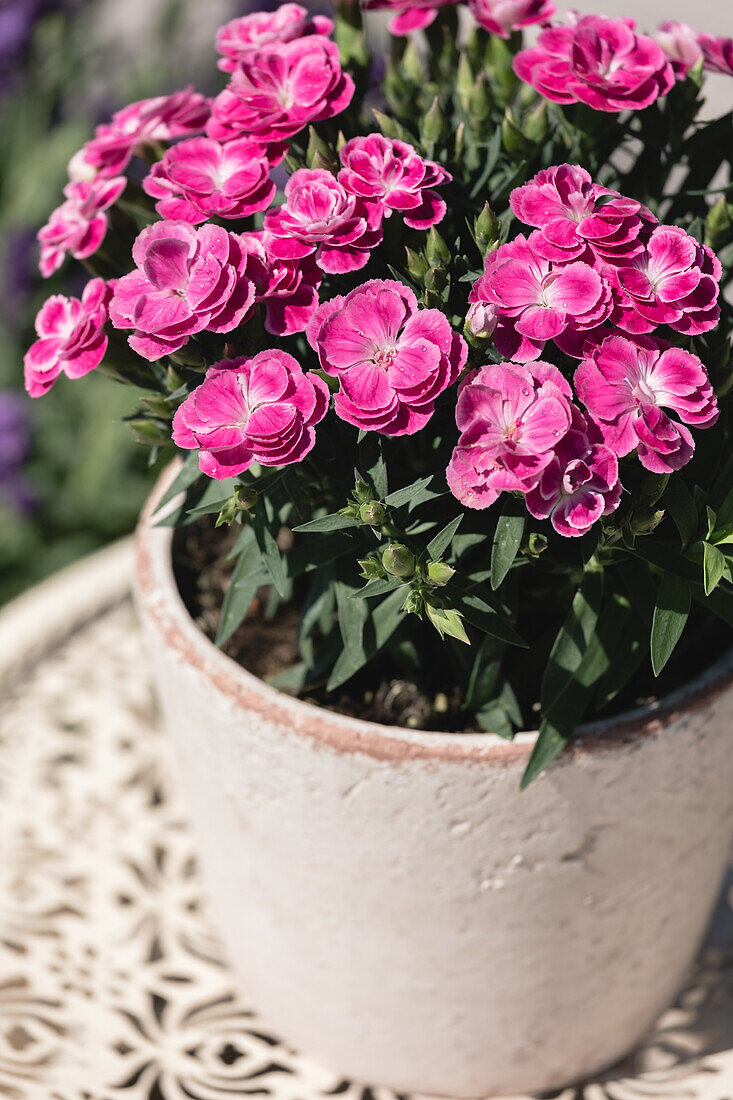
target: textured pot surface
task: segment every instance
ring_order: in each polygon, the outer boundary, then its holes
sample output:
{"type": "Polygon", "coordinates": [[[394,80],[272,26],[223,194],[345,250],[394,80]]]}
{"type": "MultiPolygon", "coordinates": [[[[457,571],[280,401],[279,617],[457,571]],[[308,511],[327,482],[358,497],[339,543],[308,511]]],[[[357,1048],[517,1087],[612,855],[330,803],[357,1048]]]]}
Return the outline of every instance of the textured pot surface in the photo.
{"type": "Polygon", "coordinates": [[[192,622],[177,593],[170,566],[170,531],[142,523],[138,538],[137,598],[166,720],[177,748],[203,868],[224,942],[251,1000],[287,1040],[347,1076],[411,1091],[467,1097],[547,1090],[582,1078],[616,1061],[634,1045],[683,983],[716,898],[733,830],[732,688],[730,659],[665,704],[587,734],[523,794],[518,784],[535,736],[527,733],[510,745],[493,736],[424,733],[378,726],[317,709],[272,690],[216,650],[192,622]]]}

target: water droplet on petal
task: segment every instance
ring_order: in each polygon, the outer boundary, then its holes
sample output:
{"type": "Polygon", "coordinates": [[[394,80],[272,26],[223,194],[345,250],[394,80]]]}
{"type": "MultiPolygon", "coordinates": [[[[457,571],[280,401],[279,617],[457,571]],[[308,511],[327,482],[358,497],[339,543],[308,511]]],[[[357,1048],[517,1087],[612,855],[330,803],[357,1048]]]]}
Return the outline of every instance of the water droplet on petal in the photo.
{"type": "Polygon", "coordinates": [[[527,388],[524,388],[522,392],[524,396],[529,396],[530,392],[531,391],[527,388]]]}

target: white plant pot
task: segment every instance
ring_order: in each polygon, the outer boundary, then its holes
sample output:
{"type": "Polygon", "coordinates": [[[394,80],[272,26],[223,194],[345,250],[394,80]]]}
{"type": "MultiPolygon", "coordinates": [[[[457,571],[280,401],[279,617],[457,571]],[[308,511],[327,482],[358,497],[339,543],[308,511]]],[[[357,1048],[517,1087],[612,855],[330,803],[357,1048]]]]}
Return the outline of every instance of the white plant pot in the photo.
{"type": "Polygon", "coordinates": [[[518,783],[536,735],[528,732],[509,744],[492,735],[417,732],[354,720],[287,697],[267,686],[216,649],[191,620],[176,589],[170,562],[171,532],[142,520],[138,538],[137,600],[165,718],[177,749],[201,861],[225,947],[251,1002],[286,1040],[344,1075],[406,1091],[473,1097],[553,1089],[595,1073],[628,1052],[676,995],[691,965],[719,890],[733,830],[733,663],[729,657],[663,703],[591,729],[523,794],[518,783]]]}

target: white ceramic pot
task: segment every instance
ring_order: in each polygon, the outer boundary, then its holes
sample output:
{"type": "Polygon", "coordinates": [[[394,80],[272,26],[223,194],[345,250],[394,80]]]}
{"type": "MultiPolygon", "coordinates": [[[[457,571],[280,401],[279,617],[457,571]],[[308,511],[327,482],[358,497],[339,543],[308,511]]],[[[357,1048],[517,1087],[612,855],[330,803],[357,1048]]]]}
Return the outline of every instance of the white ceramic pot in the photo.
{"type": "Polygon", "coordinates": [[[177,591],[170,566],[170,531],[143,523],[138,536],[137,599],[165,716],[179,755],[193,826],[218,925],[247,997],[285,1039],[342,1074],[406,1091],[472,1097],[552,1089],[594,1073],[628,1052],[675,996],[693,960],[718,892],[733,830],[732,660],[728,659],[664,703],[591,730],[523,794],[518,784],[535,736],[527,733],[510,744],[494,736],[417,732],[354,720],[298,701],[271,689],[218,651],[191,621],[177,591]]]}

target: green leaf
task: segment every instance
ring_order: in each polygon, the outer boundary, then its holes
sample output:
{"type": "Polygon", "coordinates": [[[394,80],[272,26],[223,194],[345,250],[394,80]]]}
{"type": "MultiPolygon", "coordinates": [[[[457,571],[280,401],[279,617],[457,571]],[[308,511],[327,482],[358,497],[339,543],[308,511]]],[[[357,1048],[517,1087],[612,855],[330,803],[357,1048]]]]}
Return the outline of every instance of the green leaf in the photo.
{"type": "Polygon", "coordinates": [[[463,519],[463,514],[459,514],[442,529],[428,544],[425,551],[425,560],[434,561],[440,559],[450,545],[455,534],[463,519]]]}
{"type": "Polygon", "coordinates": [[[491,589],[495,590],[501,585],[513,563],[520,547],[525,525],[525,515],[505,512],[498,519],[493,541],[491,555],[491,589]]]}
{"type": "Polygon", "coordinates": [[[703,580],[705,595],[709,597],[726,571],[726,558],[720,549],[708,542],[703,543],[703,580]]]}
{"type": "Polygon", "coordinates": [[[672,475],[663,498],[664,507],[668,510],[678,530],[683,548],[693,541],[696,536],[698,527],[698,514],[694,499],[688,488],[679,476],[672,475]]]}
{"type": "Polygon", "coordinates": [[[406,504],[411,503],[415,506],[414,501],[416,499],[421,503],[425,500],[430,499],[433,494],[428,491],[428,495],[424,497],[422,495],[434,479],[434,475],[429,476],[418,480],[412,484],[388,494],[384,499],[384,503],[393,508],[398,508],[406,504]]]}
{"type": "Polygon", "coordinates": [[[360,519],[341,515],[336,513],[319,518],[294,527],[292,531],[300,533],[316,533],[329,532],[363,525],[360,519]]]}
{"type": "Polygon", "coordinates": [[[603,570],[593,558],[586,568],[581,582],[575,594],[569,611],[554,641],[542,681],[541,696],[542,713],[546,714],[553,702],[569,683],[581,665],[597,625],[603,593],[603,570]]]}
{"type": "Polygon", "coordinates": [[[229,585],[224,598],[221,617],[216,637],[216,645],[221,646],[229,639],[239,626],[246,615],[259,587],[265,583],[266,578],[262,568],[259,550],[251,528],[245,528],[242,534],[247,533],[248,538],[234,567],[229,585]]]}
{"type": "MultiPolygon", "coordinates": [[[[366,664],[386,643],[404,619],[402,608],[404,596],[402,590],[397,590],[386,597],[373,612],[369,621],[370,630],[366,632],[361,654],[355,655],[343,650],[337,660],[327,684],[327,691],[332,691],[348,680],[366,664]]],[[[359,605],[359,601],[348,601],[354,604],[359,605]]]]}
{"type": "Polygon", "coordinates": [[[344,652],[356,660],[363,657],[363,642],[364,626],[370,614],[367,605],[362,601],[351,599],[351,595],[357,595],[358,591],[354,585],[347,583],[343,580],[337,580],[334,584],[339,627],[343,642],[344,652]]]}
{"type": "Polygon", "coordinates": [[[346,555],[355,553],[360,542],[352,536],[338,533],[331,534],[307,540],[298,544],[284,556],[286,576],[291,579],[319,568],[346,555]]]}
{"type": "Polygon", "coordinates": [[[665,572],[661,581],[653,616],[650,642],[652,669],[657,677],[666,664],[682,634],[689,615],[691,603],[691,595],[689,586],[686,582],[671,574],[665,572]]]}
{"type": "Polygon", "coordinates": [[[185,491],[197,481],[206,477],[199,471],[198,460],[198,451],[193,451],[185,459],[179,472],[156,506],[155,516],[181,492],[185,491]]]}
{"type": "Polygon", "coordinates": [[[469,623],[483,632],[506,643],[524,648],[528,648],[527,644],[507,621],[500,615],[487,603],[475,594],[469,593],[453,600],[454,605],[469,623]]]}
{"type": "Polygon", "coordinates": [[[276,536],[272,528],[278,524],[276,520],[268,521],[264,507],[258,507],[253,517],[252,524],[254,535],[262,557],[262,562],[276,590],[281,597],[286,597],[288,585],[283,558],[277,545],[276,536]]]}
{"type": "Polygon", "coordinates": [[[388,485],[387,466],[383,451],[382,439],[377,433],[371,432],[362,447],[363,464],[367,478],[370,482],[378,500],[382,500],[388,495],[388,485]]]}
{"type": "MultiPolygon", "coordinates": [[[[199,516],[208,512],[211,504],[211,512],[218,512],[222,504],[221,496],[222,488],[226,488],[225,483],[204,477],[203,480],[195,480],[185,492],[184,502],[156,522],[156,526],[165,527],[175,527],[188,525],[194,522],[199,516]]],[[[231,487],[236,483],[232,479],[231,487]]]]}
{"type": "Polygon", "coordinates": [[[386,577],[372,579],[361,589],[351,594],[351,599],[364,599],[388,593],[403,585],[403,579],[395,577],[386,577]]]}
{"type": "Polygon", "coordinates": [[[438,632],[441,638],[448,636],[470,645],[470,641],[463,626],[461,613],[452,608],[438,606],[426,600],[425,610],[429,620],[438,632]]]}

